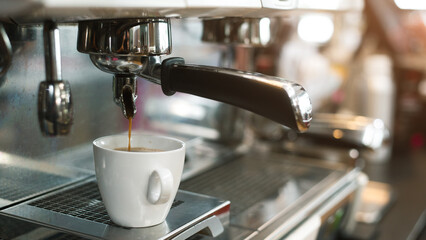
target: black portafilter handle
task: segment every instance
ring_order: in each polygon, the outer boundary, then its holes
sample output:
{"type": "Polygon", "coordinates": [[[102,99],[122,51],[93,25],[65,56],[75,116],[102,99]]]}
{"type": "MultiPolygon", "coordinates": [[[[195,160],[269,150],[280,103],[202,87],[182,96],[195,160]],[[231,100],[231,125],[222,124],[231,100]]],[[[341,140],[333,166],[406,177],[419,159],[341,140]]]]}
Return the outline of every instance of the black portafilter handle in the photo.
{"type": "Polygon", "coordinates": [[[281,78],[269,76],[261,74],[216,67],[193,65],[186,65],[183,58],[170,58],[164,60],[161,65],[161,83],[163,92],[167,95],[172,95],[176,92],[182,92],[207,98],[230,104],[250,111],[270,119],[295,130],[302,132],[306,131],[309,127],[310,122],[312,118],[312,106],[307,92],[298,84],[281,78]]]}

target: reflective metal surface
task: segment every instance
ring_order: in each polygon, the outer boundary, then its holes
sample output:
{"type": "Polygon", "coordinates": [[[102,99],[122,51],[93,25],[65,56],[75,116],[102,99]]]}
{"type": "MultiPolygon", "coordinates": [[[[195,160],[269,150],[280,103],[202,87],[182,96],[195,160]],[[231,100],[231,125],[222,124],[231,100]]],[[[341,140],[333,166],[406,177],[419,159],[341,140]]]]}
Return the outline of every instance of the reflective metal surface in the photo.
{"type": "Polygon", "coordinates": [[[167,54],[171,54],[171,43],[170,20],[166,18],[141,18],[139,19],[107,20],[85,21],[79,22],[79,30],[77,42],[77,50],[83,53],[94,54],[101,54],[113,56],[143,56],[167,54]]]}
{"type": "Polygon", "coordinates": [[[99,69],[105,72],[114,74],[113,81],[113,96],[115,103],[120,106],[123,114],[126,118],[132,117],[133,118],[136,113],[136,106],[135,102],[137,98],[137,83],[136,79],[137,75],[141,76],[156,84],[161,84],[160,76],[161,72],[160,73],[161,59],[157,56],[146,57],[136,56],[113,56],[102,54],[91,54],[90,58],[95,66],[99,69]],[[131,96],[128,101],[124,101],[122,92],[126,89],[130,90],[131,96]]]}
{"type": "Polygon", "coordinates": [[[226,212],[229,211],[229,201],[225,201],[215,198],[179,190],[165,222],[152,227],[140,228],[123,228],[116,225],[110,220],[103,204],[95,179],[90,179],[76,186],[69,187],[64,189],[4,210],[0,211],[0,214],[4,214],[29,221],[38,223],[85,237],[100,239],[169,239],[172,237],[175,239],[185,239],[199,231],[201,227],[210,229],[210,233],[213,237],[218,235],[223,231],[222,224],[217,217],[223,217],[222,221],[226,221],[226,212]]]}
{"type": "Polygon", "coordinates": [[[358,11],[362,10],[363,4],[363,0],[336,0],[331,3],[327,1],[265,0],[230,1],[224,0],[211,1],[183,0],[140,1],[118,2],[100,2],[96,0],[79,1],[66,4],[62,2],[52,2],[48,0],[27,0],[17,3],[13,0],[3,0],[5,6],[0,11],[0,15],[13,17],[16,22],[32,23],[42,21],[47,18],[53,18],[60,22],[75,22],[90,19],[125,18],[135,18],[143,16],[148,17],[196,17],[213,18],[230,16],[254,17],[287,16],[293,12],[303,11],[302,12],[318,10],[329,11],[358,11]]]}
{"type": "MultiPolygon", "coordinates": [[[[152,130],[167,135],[178,132],[190,138],[195,136],[214,141],[189,150],[187,164],[200,177],[212,175],[206,172],[206,167],[217,166],[212,170],[220,172],[235,161],[219,166],[217,165],[233,158],[237,162],[227,175],[226,181],[214,186],[208,180],[196,182],[196,188],[205,189],[219,195],[224,193],[236,203],[230,226],[225,229],[228,239],[245,239],[252,233],[260,233],[277,220],[302,219],[308,213],[315,210],[324,200],[352,180],[352,173],[347,169],[296,163],[301,159],[288,156],[268,156],[248,155],[240,159],[235,159],[238,152],[237,146],[241,145],[242,138],[237,138],[235,145],[225,145],[222,136],[228,137],[237,128],[244,129],[244,119],[230,111],[221,112],[221,103],[178,93],[171,98],[165,97],[160,87],[147,81],[135,80],[140,82],[135,92],[140,96],[135,103],[138,108],[133,126],[135,131],[152,130]],[[250,203],[247,198],[235,199],[233,188],[238,184],[247,184],[254,187],[241,188],[254,193],[250,203]],[[240,180],[236,180],[235,176],[242,176],[240,180]],[[259,189],[265,192],[254,191],[259,189]]],[[[111,100],[111,76],[96,69],[86,55],[80,54],[75,50],[76,26],[61,26],[61,38],[63,66],[63,75],[68,76],[73,85],[76,114],[73,129],[67,137],[57,138],[44,138],[37,128],[35,104],[37,96],[36,91],[39,80],[44,78],[42,33],[40,28],[35,28],[35,36],[33,41],[24,42],[13,56],[16,63],[9,70],[8,77],[0,91],[0,154],[13,152],[17,155],[30,157],[32,164],[45,168],[45,171],[56,171],[50,164],[82,169],[93,164],[90,146],[80,153],[80,147],[85,146],[97,137],[127,131],[128,124],[111,100]]],[[[62,225],[61,229],[72,227],[79,228],[79,233],[88,238],[90,231],[118,238],[126,234],[136,239],[142,232],[134,231],[132,235],[127,229],[108,228],[98,222],[74,216],[57,213],[51,219],[47,209],[31,211],[41,208],[23,203],[12,207],[3,208],[3,212],[24,206],[19,213],[34,224],[41,217],[62,225]]],[[[268,80],[271,87],[276,87],[280,92],[287,91],[283,97],[295,97],[297,105],[305,100],[303,90],[274,78],[220,68],[219,74],[227,74],[244,81],[253,79],[261,84],[268,80]],[[248,79],[241,79],[242,74],[248,79]]],[[[196,57],[188,61],[199,62],[197,57],[207,59],[203,64],[214,65],[216,61],[213,49],[205,52],[196,52],[196,57]]],[[[156,67],[142,69],[140,75],[161,81],[161,74],[156,67]]],[[[302,122],[310,118],[310,103],[299,111],[302,122]]],[[[298,111],[283,111],[279,105],[267,103],[278,112],[292,113],[286,116],[293,118],[298,111]]],[[[160,62],[158,57],[146,65],[141,57],[136,65],[157,66],[160,62]]],[[[89,198],[89,207],[99,206],[99,201],[89,198]]],[[[296,221],[284,222],[286,229],[294,228],[296,221]]],[[[58,192],[32,200],[48,199],[58,192]]],[[[246,85],[236,83],[234,89],[239,90],[246,85]]],[[[161,232],[170,225],[158,227],[161,232]]],[[[185,179],[192,182],[192,176],[187,175],[185,179]]],[[[126,58],[127,64],[136,59],[126,58]]],[[[180,215],[190,214],[184,209],[180,215]]],[[[301,128],[306,127],[309,123],[305,121],[301,128]]],[[[13,156],[11,162],[20,158],[13,156]]],[[[287,106],[294,108],[292,101],[287,106]]],[[[203,204],[205,200],[196,203],[203,204]]],[[[15,174],[18,178],[23,175],[15,174]]],[[[66,191],[71,188],[60,189],[66,191]]],[[[150,233],[143,233],[149,237],[150,233]]]]}
{"type": "MultiPolygon", "coordinates": [[[[75,40],[77,36],[77,26],[59,26],[61,36],[60,40],[62,63],[62,76],[66,76],[67,80],[72,84],[74,112],[73,126],[68,135],[55,138],[44,137],[41,133],[38,118],[38,90],[40,82],[46,79],[44,60],[43,28],[39,27],[14,26],[18,30],[7,33],[19,35],[10,35],[11,42],[14,50],[13,57],[13,64],[10,68],[0,89],[0,152],[9,153],[34,159],[42,159],[42,156],[80,145],[89,142],[98,137],[109,134],[121,132],[127,130],[127,123],[112,101],[111,82],[111,77],[95,68],[87,56],[77,52],[75,48],[75,40]],[[24,36],[19,33],[29,33],[24,36]]],[[[67,160],[55,158],[58,162],[67,160]]],[[[66,88],[66,84],[61,87],[66,88]]]]}
{"type": "Polygon", "coordinates": [[[359,210],[356,214],[356,221],[368,224],[376,224],[379,222],[389,209],[392,203],[394,203],[396,197],[395,192],[392,186],[388,184],[380,182],[373,181],[369,181],[366,185],[361,197],[360,206],[359,210]]]}
{"type": "Polygon", "coordinates": [[[231,222],[235,225],[253,229],[257,229],[271,219],[279,212],[292,204],[300,201],[298,200],[315,186],[321,189],[326,182],[338,179],[343,174],[324,168],[315,168],[307,167],[299,163],[282,159],[257,159],[247,156],[223,165],[202,175],[183,182],[180,187],[190,191],[219,196],[225,196],[230,199],[232,204],[231,213],[231,222]],[[264,212],[266,205],[270,203],[270,209],[264,212]],[[328,178],[332,178],[329,180],[324,180],[328,178]]]}
{"type": "Polygon", "coordinates": [[[375,150],[380,148],[390,140],[390,134],[383,121],[379,119],[375,119],[362,116],[343,114],[336,114],[318,113],[312,122],[310,130],[306,135],[309,135],[331,139],[335,139],[347,142],[355,146],[375,150]]]}
{"type": "Polygon", "coordinates": [[[52,82],[44,81],[39,84],[38,103],[38,113],[41,132],[45,135],[48,136],[67,135],[70,131],[73,119],[73,107],[71,95],[71,89],[70,84],[66,81],[56,81],[52,82]]]}
{"type": "Polygon", "coordinates": [[[178,239],[191,236],[203,227],[208,227],[217,234],[220,228],[216,221],[203,223],[203,217],[189,221],[182,219],[206,210],[205,217],[215,212],[220,216],[221,222],[226,225],[224,233],[219,235],[217,239],[265,239],[273,236],[277,237],[286,235],[303,220],[315,214],[323,215],[331,208],[355,191],[357,184],[355,180],[359,173],[358,169],[352,169],[342,165],[326,164],[317,160],[297,157],[280,154],[272,154],[260,155],[254,151],[249,155],[233,160],[196,177],[189,178],[181,183],[180,189],[189,190],[193,192],[213,195],[231,200],[231,207],[229,212],[229,202],[181,191],[175,201],[166,223],[150,228],[127,229],[115,226],[108,217],[101,200],[94,177],[84,181],[11,207],[4,208],[0,213],[6,216],[20,219],[52,227],[61,231],[78,235],[86,238],[113,239],[118,237],[122,239],[131,239],[143,237],[142,239],[163,239],[173,235],[178,239]],[[217,205],[211,205],[214,201],[217,205]],[[188,221],[189,225],[183,224],[188,221]],[[189,228],[192,233],[188,233],[189,228]]]}
{"type": "Polygon", "coordinates": [[[137,98],[137,85],[136,76],[132,75],[120,75],[116,74],[113,79],[113,94],[114,102],[120,106],[122,110],[123,114],[125,118],[133,118],[137,111],[135,102],[137,98]]]}
{"type": "MultiPolygon", "coordinates": [[[[120,133],[128,130],[128,122],[114,103],[112,89],[112,75],[105,73],[94,67],[87,55],[79,53],[75,48],[77,33],[77,25],[60,25],[61,39],[62,73],[72,85],[74,112],[73,126],[67,136],[55,138],[45,138],[40,131],[37,115],[37,93],[40,81],[45,79],[44,53],[42,28],[24,26],[8,33],[14,49],[13,58],[14,63],[10,68],[0,89],[0,151],[42,160],[43,156],[55,154],[64,150],[74,149],[80,145],[84,145],[101,136],[120,133]]],[[[244,125],[244,117],[229,109],[221,110],[223,105],[215,101],[179,93],[175,94],[172,98],[165,96],[159,86],[137,78],[137,96],[136,105],[138,110],[133,120],[133,131],[155,131],[164,134],[178,134],[193,137],[202,137],[209,140],[224,142],[231,140],[236,144],[241,143],[242,139],[241,133],[244,125]]],[[[174,29],[176,34],[188,36],[189,40],[185,42],[178,42],[176,49],[180,52],[189,52],[184,44],[203,47],[200,40],[188,33],[182,22],[177,21],[174,29]]],[[[204,64],[214,65],[219,60],[218,47],[208,46],[208,51],[199,52],[195,55],[188,56],[188,61],[197,61],[202,58],[204,64]]],[[[73,159],[70,154],[66,159],[53,158],[57,161],[66,164],[73,159]]],[[[201,23],[195,22],[196,28],[201,28],[201,23]]],[[[159,75],[152,72],[153,77],[159,75]]]]}
{"type": "Polygon", "coordinates": [[[44,44],[45,58],[46,80],[51,81],[62,80],[62,70],[61,65],[62,65],[60,41],[60,33],[56,23],[47,20],[44,24],[43,32],[44,44]]]}
{"type": "Polygon", "coordinates": [[[146,64],[140,56],[113,56],[101,54],[90,54],[90,58],[93,64],[99,69],[104,72],[115,74],[137,74],[146,68],[146,64]]]}
{"type": "Polygon", "coordinates": [[[282,236],[289,233],[295,226],[321,209],[324,203],[332,199],[337,192],[342,191],[340,199],[345,198],[357,188],[357,184],[355,180],[359,173],[357,169],[352,170],[341,165],[322,165],[320,161],[316,163],[310,159],[277,154],[246,156],[223,165],[208,172],[185,181],[181,185],[181,189],[221,197],[225,197],[231,201],[231,226],[252,230],[250,237],[234,238],[225,237],[220,239],[276,239],[275,233],[282,236]]]}
{"type": "Polygon", "coordinates": [[[65,135],[69,134],[73,119],[73,108],[70,84],[66,81],[62,80],[61,57],[59,30],[56,24],[48,20],[44,25],[43,33],[44,43],[45,66],[46,76],[46,81],[40,82],[38,93],[38,112],[40,127],[43,134],[49,136],[65,135]]]}
{"type": "Polygon", "coordinates": [[[12,49],[8,35],[7,35],[5,30],[3,24],[0,23],[0,88],[3,82],[3,79],[9,68],[11,64],[12,60],[12,49]]]}
{"type": "Polygon", "coordinates": [[[382,120],[361,116],[346,114],[338,114],[316,113],[309,130],[304,134],[300,134],[292,133],[286,130],[282,133],[286,136],[286,141],[283,146],[286,151],[304,155],[308,154],[320,156],[330,160],[338,160],[340,154],[350,155],[354,158],[361,157],[376,162],[380,162],[385,160],[390,157],[392,143],[390,133],[382,120]]]}
{"type": "Polygon", "coordinates": [[[252,47],[260,47],[268,45],[271,41],[272,36],[274,36],[277,29],[275,23],[275,19],[265,18],[238,18],[226,17],[228,18],[214,19],[209,19],[203,20],[203,30],[202,41],[226,44],[231,44],[244,45],[252,47]]]}
{"type": "Polygon", "coordinates": [[[308,94],[304,88],[300,85],[294,82],[289,81],[287,84],[283,84],[283,87],[289,96],[291,100],[291,104],[293,108],[298,130],[302,132],[307,131],[310,126],[312,118],[312,106],[311,101],[308,94]]]}
{"type": "Polygon", "coordinates": [[[40,163],[27,158],[23,158],[13,154],[0,153],[0,209],[4,208],[8,206],[62,187],[91,176],[92,174],[80,169],[60,166],[50,163],[40,163]]]}
{"type": "Polygon", "coordinates": [[[155,57],[153,58],[154,62],[146,58],[141,58],[141,56],[161,55],[171,53],[171,42],[170,19],[164,18],[142,18],[138,19],[109,20],[95,21],[87,21],[79,22],[79,29],[77,43],[77,50],[81,52],[90,54],[90,58],[96,67],[103,71],[110,73],[115,74],[113,82],[114,101],[120,106],[124,116],[132,119],[136,112],[136,107],[135,102],[137,97],[136,92],[136,74],[143,74],[158,84],[159,80],[155,79],[156,73],[150,70],[156,67],[155,57]],[[131,96],[125,102],[122,94],[127,88],[130,92],[131,96]]]}

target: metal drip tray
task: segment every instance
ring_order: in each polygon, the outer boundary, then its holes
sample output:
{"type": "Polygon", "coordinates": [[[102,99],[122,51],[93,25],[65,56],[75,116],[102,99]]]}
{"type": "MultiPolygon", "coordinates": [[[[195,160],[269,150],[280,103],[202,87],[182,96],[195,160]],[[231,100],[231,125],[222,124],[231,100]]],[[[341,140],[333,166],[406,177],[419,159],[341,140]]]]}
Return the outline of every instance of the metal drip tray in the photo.
{"type": "Polygon", "coordinates": [[[93,174],[74,168],[68,168],[25,159],[20,157],[0,152],[0,209],[4,208],[8,206],[45,193],[57,189],[93,175],[93,174]]]}
{"type": "Polygon", "coordinates": [[[215,229],[219,223],[221,229],[216,229],[219,233],[223,230],[222,225],[216,215],[229,216],[229,210],[230,202],[211,197],[179,190],[174,202],[165,222],[156,226],[144,228],[125,228],[115,225],[110,219],[103,204],[95,179],[93,178],[75,186],[69,187],[64,189],[30,201],[2,210],[0,213],[9,216],[44,225],[58,230],[75,234],[84,237],[95,239],[168,239],[172,238],[183,239],[196,233],[206,227],[214,234],[215,229]]]}
{"type": "MultiPolygon", "coordinates": [[[[231,226],[256,231],[261,231],[266,228],[279,218],[282,223],[288,222],[289,229],[295,225],[289,220],[296,218],[302,220],[317,209],[325,201],[341,189],[350,184],[358,173],[357,169],[351,169],[345,166],[336,164],[329,166],[321,162],[295,156],[278,154],[269,154],[264,156],[247,156],[231,161],[203,174],[182,182],[180,188],[189,191],[227,199],[232,202],[231,211],[231,226]]],[[[236,239],[231,235],[228,239],[236,239]]]]}
{"type": "MultiPolygon", "coordinates": [[[[35,201],[29,202],[28,205],[58,213],[76,217],[78,218],[109,225],[115,225],[109,217],[102,201],[101,196],[95,181],[91,181],[78,187],[72,188],[63,192],[45,197],[35,201]]],[[[175,199],[172,205],[172,209],[183,203],[183,200],[175,199]]]]}
{"type": "MultiPolygon", "coordinates": [[[[301,176],[307,173],[308,169],[289,163],[284,165],[278,164],[270,166],[271,164],[265,166],[260,163],[253,162],[250,164],[244,163],[242,158],[226,164],[207,173],[185,182],[181,184],[181,188],[189,191],[206,194],[214,194],[214,196],[227,196],[233,204],[231,210],[231,216],[237,216],[252,206],[271,196],[275,195],[280,189],[287,185],[291,185],[294,181],[295,176],[301,176]]],[[[304,186],[299,186],[298,192],[288,196],[290,198],[296,194],[305,192],[315,185],[313,181],[309,182],[304,178],[307,189],[300,189],[304,186]]],[[[318,172],[310,176],[315,180],[320,180],[329,174],[318,172]]],[[[300,185],[300,183],[294,183],[300,185]]]]}
{"type": "Polygon", "coordinates": [[[70,178],[58,175],[41,172],[28,169],[0,164],[0,174],[1,178],[0,185],[0,195],[2,199],[7,200],[12,202],[35,194],[43,191],[50,188],[61,184],[71,180],[70,178]],[[34,181],[35,178],[38,181],[34,181]]]}

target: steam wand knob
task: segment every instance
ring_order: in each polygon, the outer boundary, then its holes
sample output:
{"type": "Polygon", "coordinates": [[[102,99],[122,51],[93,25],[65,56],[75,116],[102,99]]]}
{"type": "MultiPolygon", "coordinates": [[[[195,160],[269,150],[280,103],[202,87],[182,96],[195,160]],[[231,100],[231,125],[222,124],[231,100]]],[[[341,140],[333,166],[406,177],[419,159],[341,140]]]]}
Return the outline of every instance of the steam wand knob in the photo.
{"type": "Polygon", "coordinates": [[[66,81],[62,80],[59,30],[54,22],[48,21],[44,23],[43,33],[45,61],[46,81],[42,81],[39,86],[38,95],[38,113],[40,128],[43,135],[48,136],[67,135],[70,131],[73,120],[73,110],[70,84],[66,81]]]}

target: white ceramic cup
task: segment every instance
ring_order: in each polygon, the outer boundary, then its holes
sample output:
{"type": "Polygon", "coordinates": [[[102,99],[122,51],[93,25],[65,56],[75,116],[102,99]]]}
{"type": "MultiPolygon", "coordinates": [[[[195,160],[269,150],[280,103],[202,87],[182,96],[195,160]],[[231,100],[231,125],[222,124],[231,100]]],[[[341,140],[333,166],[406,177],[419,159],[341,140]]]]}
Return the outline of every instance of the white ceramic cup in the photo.
{"type": "Polygon", "coordinates": [[[177,192],[180,182],[183,169],[185,154],[185,143],[175,138],[151,135],[135,134],[131,136],[131,147],[140,147],[163,150],[158,152],[133,152],[114,150],[116,148],[123,147],[127,147],[128,141],[128,135],[122,135],[114,135],[102,137],[94,140],[93,145],[96,175],[100,192],[107,211],[112,221],[118,225],[125,227],[146,227],[156,225],[162,223],[165,219],[170,209],[177,192]]]}

